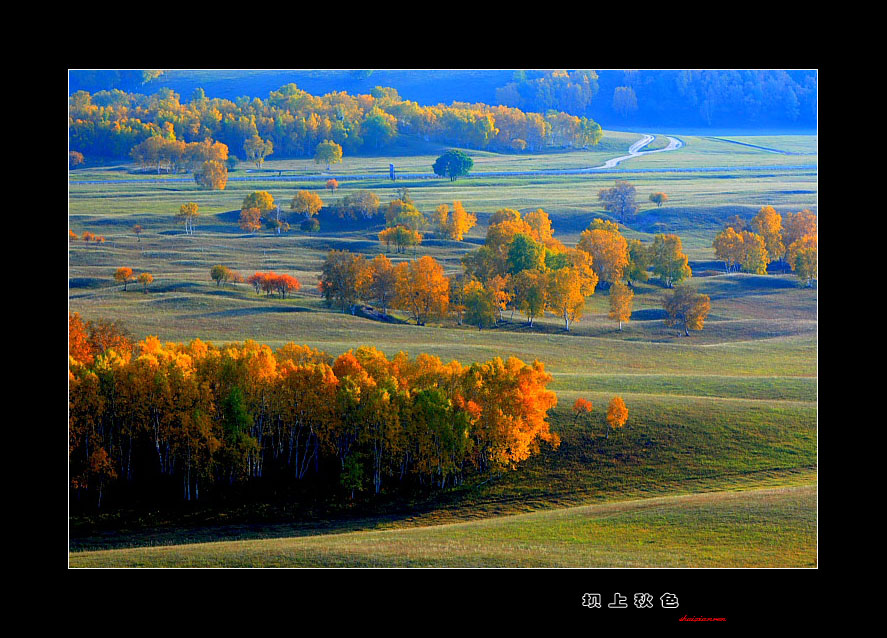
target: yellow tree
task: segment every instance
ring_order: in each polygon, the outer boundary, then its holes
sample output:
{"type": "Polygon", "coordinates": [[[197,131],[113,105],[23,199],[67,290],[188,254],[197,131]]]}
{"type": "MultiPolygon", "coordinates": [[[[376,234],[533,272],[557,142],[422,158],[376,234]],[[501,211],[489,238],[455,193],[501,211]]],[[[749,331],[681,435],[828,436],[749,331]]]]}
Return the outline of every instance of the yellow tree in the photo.
{"type": "Polygon", "coordinates": [[[462,241],[463,237],[470,229],[476,225],[477,219],[476,215],[465,210],[461,201],[454,201],[447,229],[450,238],[457,241],[462,241]]]}
{"type": "Polygon", "coordinates": [[[396,274],[394,264],[384,255],[379,254],[367,263],[367,274],[361,281],[360,295],[382,309],[382,314],[387,316],[387,311],[395,295],[396,289],[396,274]]]}
{"type": "Polygon", "coordinates": [[[792,270],[807,287],[812,286],[813,280],[817,279],[817,260],[818,240],[816,234],[811,234],[802,237],[791,244],[788,249],[788,259],[792,270]]]}
{"type": "Polygon", "coordinates": [[[628,243],[623,236],[617,232],[594,228],[583,231],[577,245],[578,249],[589,253],[592,257],[593,268],[601,281],[610,284],[622,278],[623,272],[629,263],[628,243]]]}
{"type": "Polygon", "coordinates": [[[258,209],[261,215],[266,215],[275,208],[274,197],[268,191],[254,191],[245,197],[242,202],[241,210],[251,209],[253,208],[258,209]]]}
{"type": "Polygon", "coordinates": [[[186,234],[193,234],[193,220],[199,216],[198,205],[193,202],[189,202],[181,205],[179,211],[176,215],[176,218],[180,220],[185,226],[185,230],[186,234]]]}
{"type": "Polygon", "coordinates": [[[817,216],[809,210],[805,209],[797,213],[788,213],[783,220],[783,241],[786,248],[796,241],[807,235],[817,235],[817,216]]]}
{"type": "Polygon", "coordinates": [[[133,272],[131,268],[127,267],[121,267],[116,270],[114,277],[115,280],[124,283],[124,291],[126,291],[127,282],[132,278],[133,272]]]}
{"type": "Polygon", "coordinates": [[[623,399],[618,395],[613,397],[608,406],[606,421],[608,426],[606,438],[608,438],[610,430],[621,429],[626,423],[628,416],[628,411],[623,399]]]}
{"type": "Polygon", "coordinates": [[[740,233],[742,240],[740,258],[742,269],[746,272],[757,274],[766,274],[769,258],[764,237],[755,233],[748,231],[743,231],[740,233]]]}
{"type": "Polygon", "coordinates": [[[145,272],[138,275],[137,281],[144,285],[144,291],[147,295],[148,289],[148,285],[152,283],[154,279],[150,273],[145,272]]]}
{"type": "Polygon", "coordinates": [[[221,162],[214,160],[210,160],[203,163],[194,173],[194,178],[197,184],[203,188],[213,190],[224,190],[226,186],[228,178],[228,171],[226,166],[221,162]]]}
{"type": "Polygon", "coordinates": [[[676,234],[660,234],[655,236],[651,249],[652,253],[652,272],[659,276],[666,288],[670,288],[687,278],[692,277],[692,271],[688,263],[688,256],[682,252],[682,242],[676,234]]]}
{"type": "Polygon", "coordinates": [[[756,215],[750,222],[751,230],[763,238],[766,251],[768,257],[768,261],[784,258],[785,248],[782,237],[782,216],[771,206],[763,206],[756,215]]]}
{"type": "Polygon", "coordinates": [[[271,140],[264,140],[256,134],[245,140],[243,146],[247,159],[254,162],[257,168],[260,168],[267,156],[273,153],[273,144],[271,140]]]}
{"type": "Polygon", "coordinates": [[[323,207],[323,202],[318,194],[303,190],[297,192],[292,201],[290,207],[294,212],[304,214],[306,219],[310,218],[317,214],[323,207]]]}
{"type": "Polygon", "coordinates": [[[657,207],[660,207],[669,200],[667,193],[662,192],[656,192],[649,195],[649,200],[657,205],[657,207]]]}
{"type": "Polygon", "coordinates": [[[430,320],[444,317],[448,314],[449,296],[449,281],[445,276],[442,266],[432,257],[426,255],[414,261],[401,263],[396,266],[397,279],[396,284],[395,306],[407,312],[415,320],[417,325],[424,325],[430,320]]]}
{"type": "Polygon", "coordinates": [[[742,235],[729,226],[715,236],[712,246],[717,257],[725,262],[725,271],[729,273],[738,265],[741,264],[743,239],[742,235]]]}
{"type": "Polygon", "coordinates": [[[674,287],[671,293],[666,293],[663,299],[663,307],[666,312],[665,324],[670,327],[675,326],[683,329],[686,336],[690,336],[689,330],[702,330],[705,320],[710,309],[710,299],[707,295],[699,294],[688,284],[682,284],[674,287]]]}
{"type": "Polygon", "coordinates": [[[619,282],[615,282],[611,287],[609,291],[609,311],[608,316],[612,319],[619,321],[619,330],[622,331],[622,323],[629,320],[632,312],[632,307],[634,292],[627,286],[619,282]]]}
{"type": "Polygon", "coordinates": [[[568,252],[569,265],[559,269],[551,271],[548,275],[548,299],[549,311],[553,314],[559,315],[565,321],[565,330],[569,331],[572,323],[581,319],[584,312],[585,299],[593,294],[598,282],[598,278],[592,267],[591,257],[586,252],[573,249],[568,252]]]}

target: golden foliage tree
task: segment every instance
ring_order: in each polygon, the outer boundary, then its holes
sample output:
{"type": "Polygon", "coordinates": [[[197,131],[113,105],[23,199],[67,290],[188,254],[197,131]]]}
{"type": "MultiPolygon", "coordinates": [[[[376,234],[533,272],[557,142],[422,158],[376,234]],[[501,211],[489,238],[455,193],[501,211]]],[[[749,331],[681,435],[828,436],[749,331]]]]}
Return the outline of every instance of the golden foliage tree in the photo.
{"type": "Polygon", "coordinates": [[[710,298],[706,295],[697,293],[689,284],[676,285],[670,293],[666,293],[663,299],[663,307],[666,312],[665,324],[670,327],[675,326],[683,329],[686,336],[690,336],[689,330],[702,330],[710,308],[710,298]]]}
{"type": "Polygon", "coordinates": [[[632,308],[634,293],[630,288],[620,282],[616,282],[611,287],[609,291],[609,318],[619,321],[619,330],[622,331],[622,323],[629,320],[632,313],[632,308]]]}
{"type": "Polygon", "coordinates": [[[396,266],[397,279],[394,306],[407,312],[417,325],[425,325],[428,321],[444,317],[448,314],[449,294],[449,280],[445,277],[443,268],[433,257],[424,256],[414,261],[401,263],[396,266]]]}

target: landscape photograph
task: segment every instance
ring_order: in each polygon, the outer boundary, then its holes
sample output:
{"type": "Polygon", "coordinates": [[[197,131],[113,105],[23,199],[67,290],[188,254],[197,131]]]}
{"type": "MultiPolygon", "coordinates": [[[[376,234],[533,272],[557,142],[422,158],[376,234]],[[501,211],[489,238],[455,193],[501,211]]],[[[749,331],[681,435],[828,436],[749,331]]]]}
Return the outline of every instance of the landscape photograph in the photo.
{"type": "MultiPolygon", "coordinates": [[[[814,69],[68,69],[68,373],[67,498],[68,568],[301,568],[517,570],[673,570],[712,573],[808,573],[818,570],[818,72],[814,69]]],[[[693,617],[664,589],[627,595],[627,606],[693,617]]],[[[578,589],[569,604],[589,614],[606,610],[616,590],[578,589]]]]}

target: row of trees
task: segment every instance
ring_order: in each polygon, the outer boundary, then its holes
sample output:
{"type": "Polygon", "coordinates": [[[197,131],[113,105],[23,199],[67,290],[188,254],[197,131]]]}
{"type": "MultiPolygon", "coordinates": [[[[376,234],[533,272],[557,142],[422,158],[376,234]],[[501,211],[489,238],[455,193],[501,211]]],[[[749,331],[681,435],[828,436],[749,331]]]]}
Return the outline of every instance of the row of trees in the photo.
{"type": "Polygon", "coordinates": [[[551,380],[542,363],[499,358],[466,366],[422,353],[413,359],[402,352],[390,358],[374,348],[363,347],[334,358],[323,352],[291,343],[276,350],[253,341],[218,346],[195,339],[189,343],[165,343],[152,336],[136,343],[114,322],[85,322],[74,313],[69,316],[69,450],[72,497],[99,506],[110,493],[117,504],[126,504],[134,494],[167,494],[190,502],[209,494],[224,494],[240,485],[296,484],[320,496],[350,497],[363,490],[377,494],[417,486],[447,487],[477,475],[507,471],[540,450],[540,444],[559,445],[558,436],[550,431],[547,416],[558,400],[546,386],[551,380]]]}
{"type": "Polygon", "coordinates": [[[148,285],[154,281],[154,277],[151,273],[145,272],[135,275],[131,267],[120,267],[115,271],[114,280],[124,284],[124,291],[127,291],[127,285],[130,280],[134,279],[144,287],[144,292],[147,293],[148,285]]]}
{"type": "Polygon", "coordinates": [[[317,152],[318,145],[329,142],[339,146],[347,153],[381,149],[396,142],[402,134],[418,135],[424,139],[462,147],[500,151],[540,150],[549,147],[583,148],[595,145],[602,136],[601,127],[591,119],[558,112],[526,113],[514,107],[454,102],[450,105],[423,106],[400,98],[394,89],[377,87],[367,95],[350,95],[344,92],[333,92],[323,96],[312,96],[292,83],[269,93],[267,100],[243,97],[234,101],[207,98],[202,89],[197,89],[186,104],[172,91],[165,88],[150,96],[119,91],[75,92],[69,99],[70,149],[90,156],[127,157],[133,147],[152,137],[171,138],[189,143],[211,140],[222,143],[245,160],[259,161],[272,151],[277,157],[310,157],[317,152]]]}
{"type": "Polygon", "coordinates": [[[781,263],[784,270],[787,264],[805,285],[810,286],[817,276],[817,256],[818,240],[816,215],[806,209],[796,213],[779,214],[772,206],[763,206],[750,221],[736,215],[728,221],[723,230],[715,236],[713,246],[716,256],[724,262],[726,273],[741,270],[749,273],[766,274],[768,266],[775,261],[781,263]]]}

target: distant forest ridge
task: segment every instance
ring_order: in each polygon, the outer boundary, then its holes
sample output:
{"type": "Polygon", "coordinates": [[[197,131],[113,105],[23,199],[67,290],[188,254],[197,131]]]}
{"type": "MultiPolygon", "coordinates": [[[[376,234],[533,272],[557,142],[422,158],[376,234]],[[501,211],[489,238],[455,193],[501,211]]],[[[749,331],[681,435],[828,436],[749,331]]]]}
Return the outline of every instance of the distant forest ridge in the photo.
{"type": "Polygon", "coordinates": [[[75,70],[69,71],[69,94],[82,90],[93,92],[115,89],[151,93],[167,87],[185,98],[201,87],[207,97],[232,100],[265,96],[284,85],[294,83],[307,92],[319,96],[339,90],[353,94],[369,93],[375,87],[392,87],[404,99],[424,106],[468,102],[514,107],[526,112],[558,111],[594,120],[606,128],[649,126],[733,128],[760,128],[815,129],[817,125],[817,70],[433,70],[403,69],[397,70],[75,70]]]}

